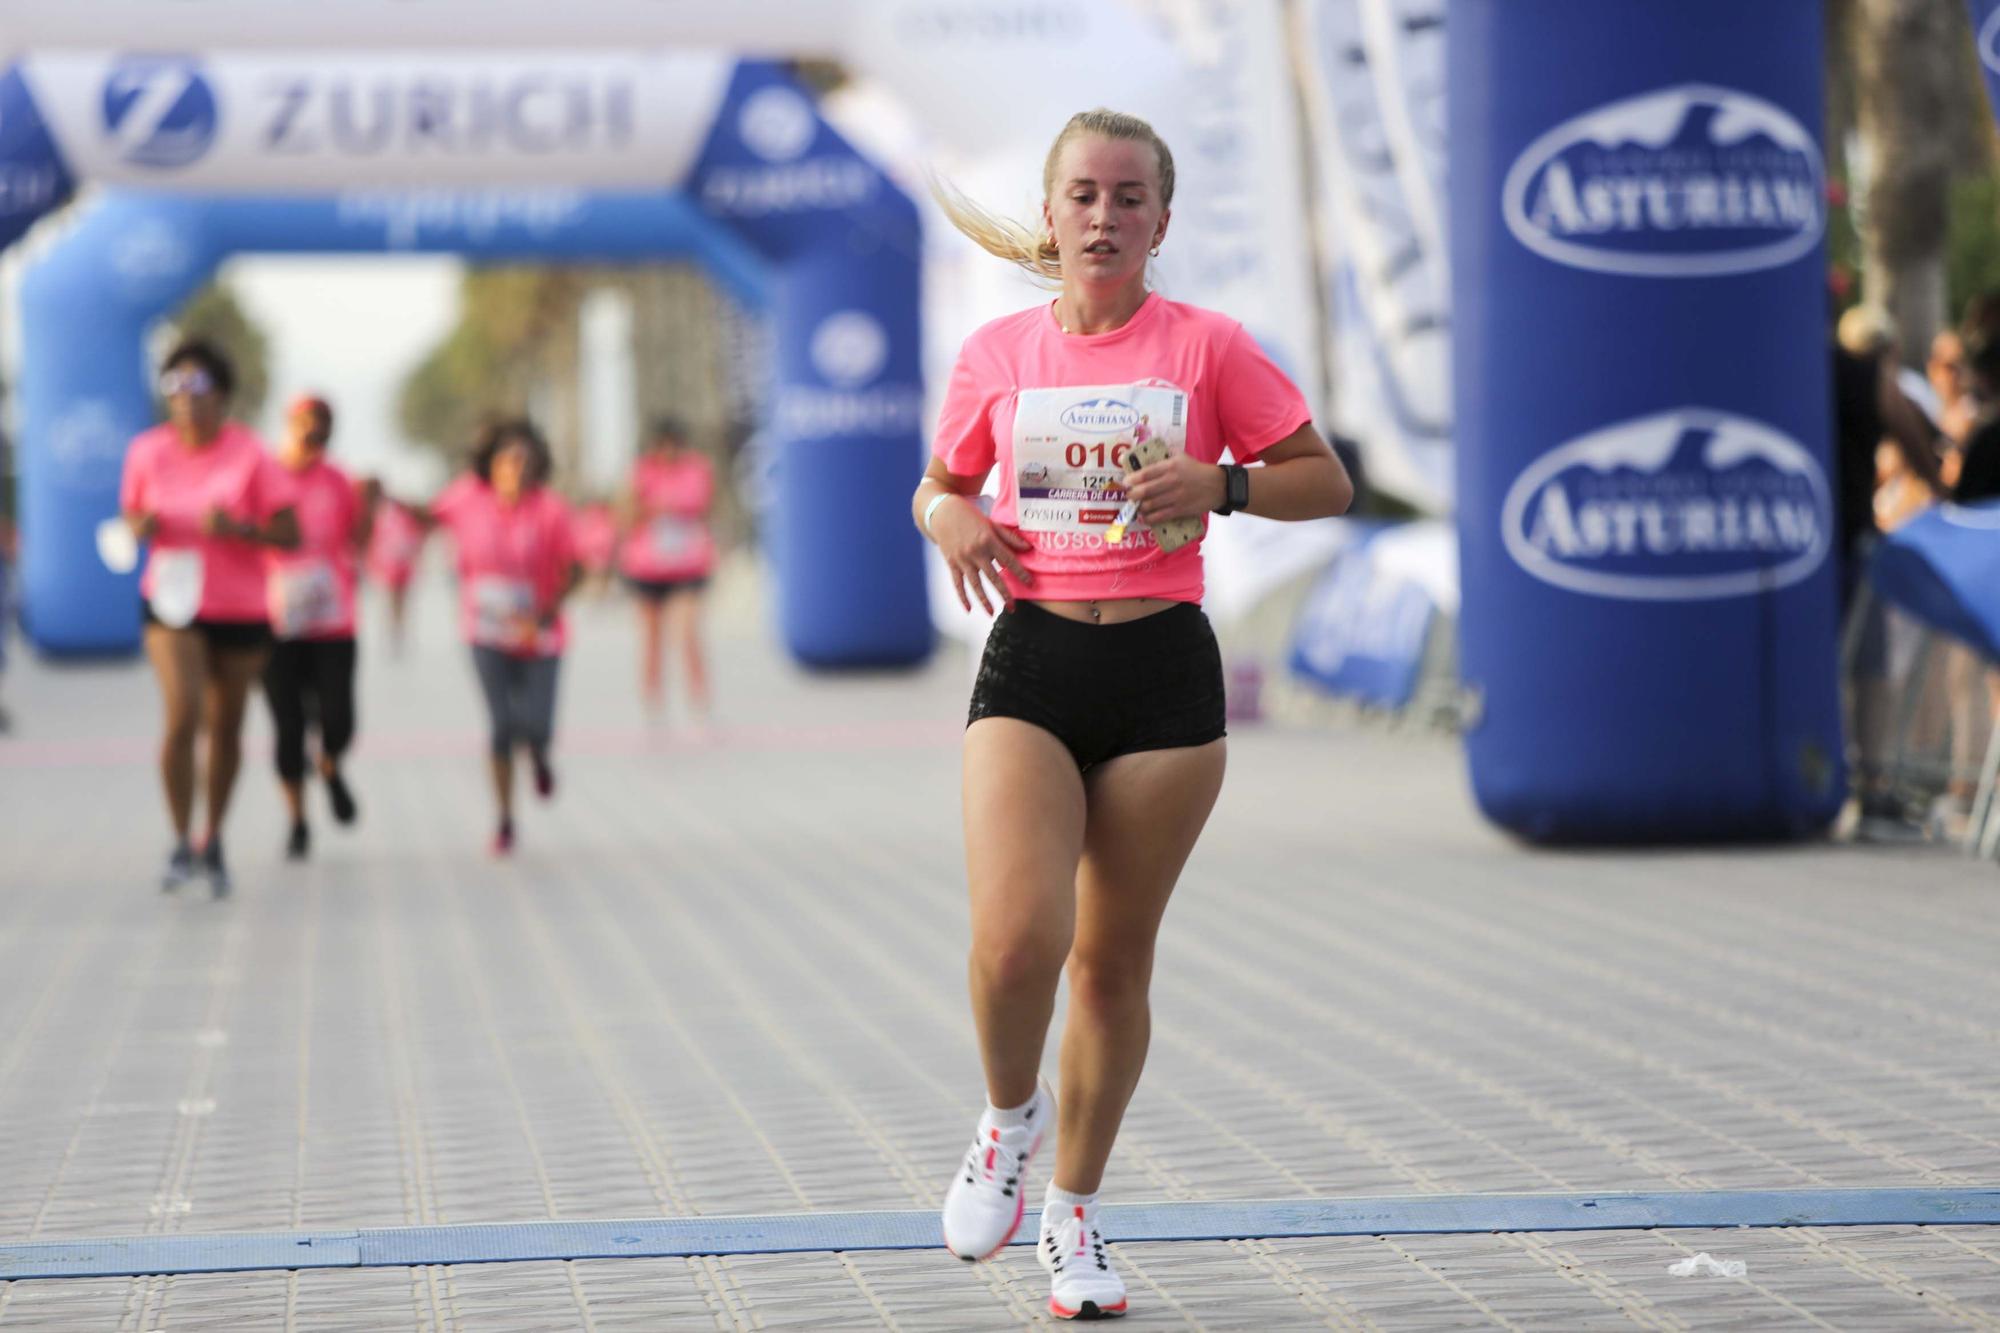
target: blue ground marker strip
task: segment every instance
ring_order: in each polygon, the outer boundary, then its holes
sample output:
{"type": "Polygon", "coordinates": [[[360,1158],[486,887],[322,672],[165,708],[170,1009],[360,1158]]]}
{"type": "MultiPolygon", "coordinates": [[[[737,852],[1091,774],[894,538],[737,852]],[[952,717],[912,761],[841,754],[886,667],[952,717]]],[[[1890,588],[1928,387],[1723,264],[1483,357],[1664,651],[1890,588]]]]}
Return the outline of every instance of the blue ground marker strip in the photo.
{"type": "MultiPolygon", "coordinates": [[[[596,1221],[555,1221],[247,1234],[187,1234],[0,1244],[0,1280],[589,1259],[941,1248],[937,1214],[930,1210],[596,1221]]],[[[1885,1189],[1568,1194],[1489,1194],[1106,1205],[1103,1229],[1118,1242],[1301,1238],[1364,1235],[1816,1226],[2000,1225],[2000,1190],[1885,1189]]],[[[1015,1243],[1032,1244],[1032,1228],[1015,1243]]]]}

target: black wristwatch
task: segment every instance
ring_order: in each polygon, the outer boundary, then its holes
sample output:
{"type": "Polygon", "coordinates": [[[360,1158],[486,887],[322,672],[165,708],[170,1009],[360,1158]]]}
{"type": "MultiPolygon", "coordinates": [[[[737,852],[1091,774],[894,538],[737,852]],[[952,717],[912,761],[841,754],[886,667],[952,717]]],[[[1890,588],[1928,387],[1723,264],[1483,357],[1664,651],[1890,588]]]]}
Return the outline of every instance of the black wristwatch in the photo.
{"type": "Polygon", "coordinates": [[[1249,504],[1249,473],[1246,467],[1235,464],[1222,464],[1226,485],[1224,501],[1213,510],[1216,514],[1227,515],[1247,508],[1249,504]]]}

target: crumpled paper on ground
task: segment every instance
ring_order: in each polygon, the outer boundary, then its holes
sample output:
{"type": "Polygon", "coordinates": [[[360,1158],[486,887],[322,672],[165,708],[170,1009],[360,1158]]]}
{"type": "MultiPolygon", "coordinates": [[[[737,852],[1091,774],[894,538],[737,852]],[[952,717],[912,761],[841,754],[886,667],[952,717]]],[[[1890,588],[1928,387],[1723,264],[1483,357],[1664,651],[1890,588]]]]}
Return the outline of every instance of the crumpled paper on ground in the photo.
{"type": "Polygon", "coordinates": [[[1704,1251],[1691,1257],[1670,1265],[1668,1270],[1671,1275],[1682,1277],[1702,1275],[1739,1278],[1747,1275],[1747,1264],[1740,1260],[1717,1260],[1704,1251]]]}

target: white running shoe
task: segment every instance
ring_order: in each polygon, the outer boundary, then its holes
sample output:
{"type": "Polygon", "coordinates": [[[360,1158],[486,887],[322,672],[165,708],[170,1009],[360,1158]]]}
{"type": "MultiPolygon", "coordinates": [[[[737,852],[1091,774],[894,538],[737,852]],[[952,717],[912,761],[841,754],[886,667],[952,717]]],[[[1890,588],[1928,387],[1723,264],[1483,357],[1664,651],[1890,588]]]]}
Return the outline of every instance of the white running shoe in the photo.
{"type": "Polygon", "coordinates": [[[1049,1313],[1062,1320],[1088,1320],[1119,1317],[1128,1312],[1127,1294],[1122,1280],[1112,1266],[1094,1214],[1088,1218],[1080,1204],[1064,1214],[1058,1207],[1044,1210],[1036,1258],[1053,1277],[1049,1313]]]}
{"type": "Polygon", "coordinates": [[[976,1136],[948,1190],[942,1212],[942,1226],[946,1247],[964,1261],[988,1260],[1002,1251],[1015,1237],[1024,1216],[1027,1168],[1056,1120],[1056,1102],[1047,1081],[1040,1079],[1023,1126],[1003,1130],[991,1124],[987,1114],[982,1114],[976,1136]]]}

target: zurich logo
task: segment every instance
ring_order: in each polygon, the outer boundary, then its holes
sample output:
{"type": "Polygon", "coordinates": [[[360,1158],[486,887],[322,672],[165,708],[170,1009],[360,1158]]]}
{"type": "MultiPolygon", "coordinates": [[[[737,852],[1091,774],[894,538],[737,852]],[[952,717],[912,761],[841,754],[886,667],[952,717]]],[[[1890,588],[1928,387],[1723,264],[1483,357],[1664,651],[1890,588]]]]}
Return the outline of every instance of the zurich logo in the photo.
{"type": "Polygon", "coordinates": [[[1500,513],[1504,546],[1525,572],[1554,586],[1589,595],[1641,601],[1724,598],[1774,590],[1807,579],[1828,557],[1833,527],[1831,492],[1820,462],[1799,442],[1763,421],[1690,406],[1607,426],[1554,448],[1525,469],[1508,490],[1500,513]]]}
{"type": "Polygon", "coordinates": [[[123,161],[140,166],[165,169],[183,167],[199,159],[212,145],[218,126],[217,102],[197,60],[185,57],[136,56],[123,59],[113,67],[104,84],[102,107],[104,132],[123,161]]]}
{"type": "Polygon", "coordinates": [[[1112,434],[1131,429],[1138,422],[1138,412],[1129,403],[1109,398],[1097,398],[1073,405],[1063,411],[1059,418],[1062,425],[1076,431],[1095,434],[1112,434]]]}
{"type": "Polygon", "coordinates": [[[872,316],[861,310],[844,310],[828,316],[814,331],[809,347],[809,355],[814,366],[829,383],[841,389],[859,388],[876,378],[887,362],[888,340],[882,325],[872,316]]]}
{"type": "Polygon", "coordinates": [[[1737,90],[1687,83],[1601,106],[1554,127],[1531,143],[1510,168],[1503,186],[1503,214],[1508,228],[1523,245],[1554,262],[1593,271],[1652,277],[1692,277],[1739,273],[1783,266],[1813,251],[1824,231],[1824,165],[1812,132],[1780,106],[1737,90]]]}
{"type": "Polygon", "coordinates": [[[789,162],[801,156],[811,147],[817,131],[817,116],[811,104],[794,89],[774,85],[762,89],[747,98],[738,113],[738,132],[744,143],[759,156],[772,163],[789,162]]]}

